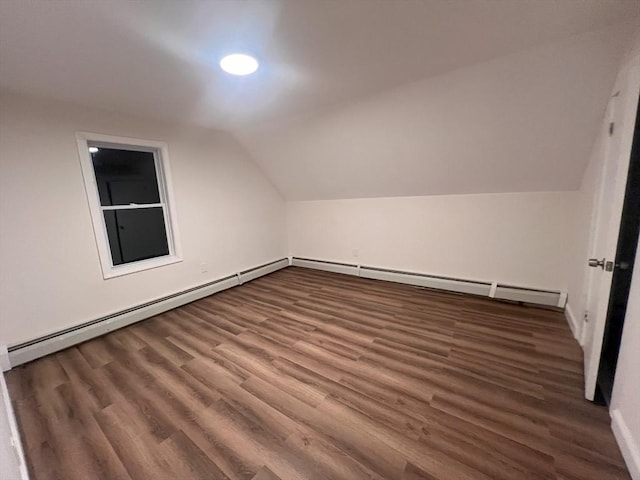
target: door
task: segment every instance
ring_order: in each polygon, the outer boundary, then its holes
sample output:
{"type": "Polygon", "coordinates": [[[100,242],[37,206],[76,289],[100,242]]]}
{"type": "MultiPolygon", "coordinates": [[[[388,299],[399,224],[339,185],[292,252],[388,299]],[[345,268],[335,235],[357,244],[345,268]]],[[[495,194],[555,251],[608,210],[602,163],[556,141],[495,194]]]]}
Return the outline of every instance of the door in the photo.
{"type": "MultiPolygon", "coordinates": [[[[625,193],[615,259],[613,263],[613,273],[599,365],[596,386],[596,398],[600,397],[608,406],[610,403],[615,373],[629,295],[640,230],[640,104],[637,111],[625,193]]],[[[612,267],[610,262],[604,268],[612,267]]]]}
{"type": "MultiPolygon", "coordinates": [[[[609,137],[605,141],[602,148],[603,164],[592,234],[590,267],[591,266],[588,294],[588,308],[589,316],[585,325],[584,338],[585,397],[593,401],[595,396],[610,300],[618,301],[611,297],[613,274],[626,190],[630,156],[636,118],[640,85],[640,60],[636,57],[623,68],[616,82],[615,95],[611,100],[608,110],[608,126],[612,125],[609,137]]],[[[615,336],[609,335],[608,345],[605,351],[612,357],[611,341],[615,336]]],[[[615,362],[609,362],[604,368],[615,367],[615,362]]]]}

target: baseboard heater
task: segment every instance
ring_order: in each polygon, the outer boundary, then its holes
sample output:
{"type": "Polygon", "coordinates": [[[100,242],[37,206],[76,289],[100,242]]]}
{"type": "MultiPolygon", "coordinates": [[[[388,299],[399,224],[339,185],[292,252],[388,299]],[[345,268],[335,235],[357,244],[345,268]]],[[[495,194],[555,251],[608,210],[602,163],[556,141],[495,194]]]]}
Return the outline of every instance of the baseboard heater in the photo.
{"type": "Polygon", "coordinates": [[[8,347],[8,353],[10,366],[14,367],[96,337],[189,303],[226,289],[234,287],[289,266],[289,261],[286,257],[272,262],[249,269],[179,292],[99,318],[19,344],[8,347]]]}
{"type": "Polygon", "coordinates": [[[484,296],[500,299],[564,308],[566,301],[566,294],[558,291],[535,289],[497,283],[439,276],[345,263],[303,258],[293,257],[289,260],[285,258],[249,269],[121,311],[15,345],[8,347],[9,366],[14,367],[154,316],[229,288],[237,286],[291,265],[372,279],[388,281],[447,291],[484,296]]]}
{"type": "Polygon", "coordinates": [[[497,282],[481,281],[432,275],[427,274],[345,263],[305,258],[292,257],[291,265],[301,267],[357,276],[365,278],[388,281],[441,290],[489,297],[497,299],[514,301],[554,307],[564,308],[566,301],[566,293],[559,291],[538,289],[504,284],[497,282]]]}

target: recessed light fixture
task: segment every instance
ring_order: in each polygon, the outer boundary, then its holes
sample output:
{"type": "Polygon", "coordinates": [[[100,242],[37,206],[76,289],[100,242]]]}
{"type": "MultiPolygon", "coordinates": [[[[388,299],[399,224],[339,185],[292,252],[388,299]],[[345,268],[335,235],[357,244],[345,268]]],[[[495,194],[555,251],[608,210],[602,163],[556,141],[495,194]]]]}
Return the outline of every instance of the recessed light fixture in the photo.
{"type": "Polygon", "coordinates": [[[92,153],[97,153],[99,150],[99,148],[94,146],[92,146],[88,148],[89,152],[92,153]]]}
{"type": "Polygon", "coordinates": [[[257,60],[252,56],[244,54],[231,54],[221,59],[220,66],[225,72],[234,75],[242,76],[252,74],[257,70],[259,65],[257,60]]]}

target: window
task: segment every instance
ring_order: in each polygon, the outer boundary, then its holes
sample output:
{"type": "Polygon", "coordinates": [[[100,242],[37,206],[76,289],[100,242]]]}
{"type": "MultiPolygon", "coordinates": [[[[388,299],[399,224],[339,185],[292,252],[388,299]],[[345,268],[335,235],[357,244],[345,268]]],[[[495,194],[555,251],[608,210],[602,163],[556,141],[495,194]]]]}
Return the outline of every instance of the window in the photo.
{"type": "Polygon", "coordinates": [[[165,143],[78,132],[77,137],[83,175],[104,278],[108,278],[166,265],[180,261],[177,230],[170,186],[167,148],[165,143]]]}

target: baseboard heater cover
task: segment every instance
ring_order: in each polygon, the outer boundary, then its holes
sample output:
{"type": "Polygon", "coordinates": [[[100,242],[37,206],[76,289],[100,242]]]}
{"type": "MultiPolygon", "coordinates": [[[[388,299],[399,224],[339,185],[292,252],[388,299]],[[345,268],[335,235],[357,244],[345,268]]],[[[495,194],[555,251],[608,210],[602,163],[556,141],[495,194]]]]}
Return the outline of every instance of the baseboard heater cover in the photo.
{"type": "Polygon", "coordinates": [[[508,285],[500,283],[472,280],[381,268],[372,266],[366,266],[304,258],[292,257],[292,265],[302,267],[359,276],[365,278],[394,282],[435,289],[490,297],[498,299],[564,308],[566,300],[564,292],[508,285]],[[495,289],[491,289],[495,283],[495,289]]]}
{"type": "Polygon", "coordinates": [[[292,266],[296,266],[331,272],[358,276],[358,266],[353,264],[325,261],[304,258],[292,257],[292,266]]]}
{"type": "Polygon", "coordinates": [[[524,302],[549,306],[559,306],[561,292],[557,291],[550,291],[517,287],[498,284],[494,297],[495,298],[499,299],[524,302]]]}
{"type": "Polygon", "coordinates": [[[287,258],[285,258],[274,262],[256,267],[240,272],[240,283],[242,284],[258,278],[265,275],[269,274],[286,267],[289,266],[289,262],[287,258]]]}
{"type": "Polygon", "coordinates": [[[8,347],[10,366],[14,367],[102,335],[197,300],[268,274],[288,266],[289,260],[285,258],[249,269],[173,294],[60,331],[19,344],[8,347]]]}
{"type": "Polygon", "coordinates": [[[360,269],[360,276],[365,278],[388,281],[430,288],[470,294],[488,296],[491,289],[491,283],[480,282],[421,274],[383,269],[374,267],[362,266],[360,269]]]}

